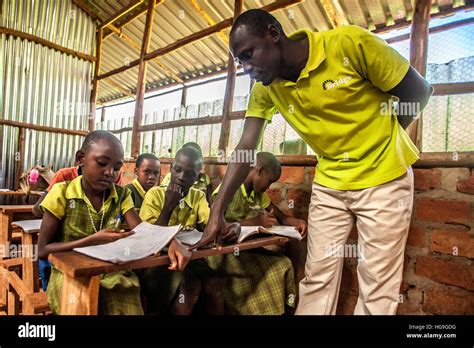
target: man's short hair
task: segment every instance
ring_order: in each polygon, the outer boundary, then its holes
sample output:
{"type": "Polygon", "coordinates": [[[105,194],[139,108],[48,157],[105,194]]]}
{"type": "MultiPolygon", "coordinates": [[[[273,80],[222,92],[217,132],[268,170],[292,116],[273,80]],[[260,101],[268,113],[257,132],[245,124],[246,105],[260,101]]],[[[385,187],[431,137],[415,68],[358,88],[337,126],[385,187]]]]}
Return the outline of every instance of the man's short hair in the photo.
{"type": "Polygon", "coordinates": [[[248,31],[254,36],[263,37],[267,31],[269,25],[273,25],[278,28],[282,32],[284,32],[281,23],[272,15],[268,12],[260,9],[252,9],[240,14],[233,24],[231,29],[230,36],[239,26],[246,26],[248,31]]]}

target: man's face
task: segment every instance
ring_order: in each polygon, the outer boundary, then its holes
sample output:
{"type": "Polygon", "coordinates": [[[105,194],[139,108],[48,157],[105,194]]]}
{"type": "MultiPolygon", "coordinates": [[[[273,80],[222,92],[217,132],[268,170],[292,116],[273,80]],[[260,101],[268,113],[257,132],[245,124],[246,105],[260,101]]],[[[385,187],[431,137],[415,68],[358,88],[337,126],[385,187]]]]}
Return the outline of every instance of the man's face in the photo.
{"type": "Polygon", "coordinates": [[[201,168],[196,161],[191,160],[190,158],[180,153],[175,159],[175,161],[171,168],[171,176],[170,183],[180,186],[184,193],[188,194],[187,193],[196,180],[198,176],[199,172],[201,168]]]}
{"type": "Polygon", "coordinates": [[[143,188],[147,191],[158,183],[160,172],[160,164],[158,160],[146,158],[141,162],[140,167],[138,167],[136,172],[137,178],[143,188]]]}
{"type": "Polygon", "coordinates": [[[242,66],[245,73],[250,75],[251,78],[261,82],[267,87],[273,80],[279,76],[281,64],[281,55],[277,43],[279,39],[279,31],[271,25],[269,29],[262,37],[256,36],[249,32],[247,25],[242,25],[233,31],[230,40],[230,49],[234,57],[242,66]]]}
{"type": "Polygon", "coordinates": [[[120,143],[106,139],[102,139],[95,143],[92,144],[85,154],[80,150],[77,157],[80,165],[82,165],[82,174],[85,181],[96,191],[101,192],[111,187],[113,183],[114,183],[123,164],[124,153],[123,148],[120,143]]]}

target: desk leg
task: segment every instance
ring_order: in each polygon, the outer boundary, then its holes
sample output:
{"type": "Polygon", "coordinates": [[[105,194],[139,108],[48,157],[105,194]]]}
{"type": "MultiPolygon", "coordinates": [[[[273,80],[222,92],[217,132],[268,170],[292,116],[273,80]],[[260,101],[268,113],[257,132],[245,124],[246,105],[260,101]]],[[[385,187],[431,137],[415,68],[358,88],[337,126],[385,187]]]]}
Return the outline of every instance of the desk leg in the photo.
{"type": "Polygon", "coordinates": [[[99,276],[87,277],[80,277],[76,278],[68,276],[67,274],[63,274],[61,298],[61,315],[98,315],[99,286],[99,276]]]}
{"type": "Polygon", "coordinates": [[[24,266],[23,277],[26,284],[28,288],[31,292],[39,292],[39,274],[37,257],[37,253],[35,253],[34,246],[37,245],[37,235],[23,232],[22,235],[22,239],[23,249],[26,245],[25,251],[29,251],[31,254],[24,252],[23,257],[25,261],[24,266]]]}
{"type": "Polygon", "coordinates": [[[9,252],[9,246],[8,244],[10,240],[11,242],[11,214],[6,212],[2,212],[0,216],[0,238],[1,250],[2,248],[5,253],[6,254],[0,254],[0,260],[2,260],[8,258],[9,252]]]}

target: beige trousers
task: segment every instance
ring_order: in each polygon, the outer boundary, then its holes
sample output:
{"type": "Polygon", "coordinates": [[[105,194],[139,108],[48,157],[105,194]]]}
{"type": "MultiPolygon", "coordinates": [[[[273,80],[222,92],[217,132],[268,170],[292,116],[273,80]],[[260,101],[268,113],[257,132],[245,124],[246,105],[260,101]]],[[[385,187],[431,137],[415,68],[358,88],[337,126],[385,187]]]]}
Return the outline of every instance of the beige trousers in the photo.
{"type": "Polygon", "coordinates": [[[359,285],[359,295],[354,314],[381,314],[392,315],[396,313],[400,296],[405,248],[413,205],[413,173],[410,166],[406,174],[392,181],[370,188],[352,191],[343,191],[331,189],[317,184],[313,184],[308,223],[308,252],[305,268],[305,277],[299,284],[299,299],[296,314],[335,314],[339,295],[344,257],[358,257],[357,273],[359,285]],[[355,222],[358,232],[358,246],[346,245],[347,239],[355,222]]]}

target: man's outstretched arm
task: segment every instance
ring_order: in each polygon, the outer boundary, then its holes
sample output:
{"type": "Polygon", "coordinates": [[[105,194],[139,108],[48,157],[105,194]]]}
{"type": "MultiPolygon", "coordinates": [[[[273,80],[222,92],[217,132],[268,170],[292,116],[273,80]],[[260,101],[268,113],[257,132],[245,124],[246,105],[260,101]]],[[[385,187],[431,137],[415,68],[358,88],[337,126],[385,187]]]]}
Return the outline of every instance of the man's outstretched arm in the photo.
{"type": "Polygon", "coordinates": [[[256,161],[255,151],[264,130],[267,121],[265,119],[253,117],[249,117],[245,119],[243,133],[241,138],[230,160],[218,194],[214,200],[211,209],[209,220],[202,237],[200,241],[189,248],[195,249],[215,241],[217,247],[220,243],[221,237],[226,234],[227,226],[224,217],[225,211],[233,196],[236,191],[244,181],[250,170],[251,162],[256,161]]]}
{"type": "Polygon", "coordinates": [[[417,115],[422,112],[433,92],[433,88],[411,65],[407,73],[400,83],[387,92],[399,98],[398,107],[398,120],[401,126],[405,129],[412,123],[417,115]]]}

